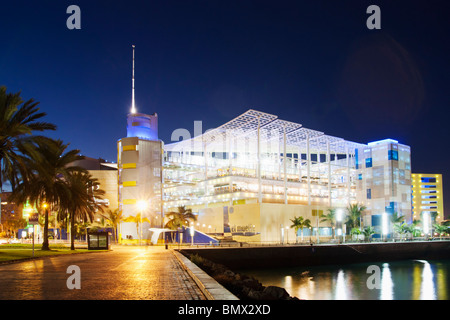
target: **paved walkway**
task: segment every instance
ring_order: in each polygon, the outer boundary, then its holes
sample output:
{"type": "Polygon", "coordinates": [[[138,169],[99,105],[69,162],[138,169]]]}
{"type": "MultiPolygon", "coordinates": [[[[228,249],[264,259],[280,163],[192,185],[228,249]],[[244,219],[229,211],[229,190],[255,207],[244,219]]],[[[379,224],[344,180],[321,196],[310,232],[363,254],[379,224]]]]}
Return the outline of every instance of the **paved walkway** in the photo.
{"type": "Polygon", "coordinates": [[[4,265],[0,265],[0,300],[59,300],[63,299],[74,300],[205,300],[204,296],[196,284],[185,270],[181,266],[171,251],[159,246],[140,247],[128,246],[117,246],[110,252],[104,252],[81,254],[58,256],[4,265]],[[67,268],[73,264],[80,268],[80,289],[68,289],[66,282],[73,273],[67,273],[67,268]]]}

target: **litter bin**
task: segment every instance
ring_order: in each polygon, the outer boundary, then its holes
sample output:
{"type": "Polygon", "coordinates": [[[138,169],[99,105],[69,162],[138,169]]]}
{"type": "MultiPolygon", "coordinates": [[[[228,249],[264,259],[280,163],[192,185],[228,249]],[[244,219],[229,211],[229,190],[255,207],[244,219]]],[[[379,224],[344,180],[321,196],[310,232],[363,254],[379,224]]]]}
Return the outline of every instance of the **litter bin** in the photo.
{"type": "Polygon", "coordinates": [[[95,232],[91,233],[88,233],[88,250],[109,250],[110,248],[110,239],[111,233],[109,232],[95,232]]]}

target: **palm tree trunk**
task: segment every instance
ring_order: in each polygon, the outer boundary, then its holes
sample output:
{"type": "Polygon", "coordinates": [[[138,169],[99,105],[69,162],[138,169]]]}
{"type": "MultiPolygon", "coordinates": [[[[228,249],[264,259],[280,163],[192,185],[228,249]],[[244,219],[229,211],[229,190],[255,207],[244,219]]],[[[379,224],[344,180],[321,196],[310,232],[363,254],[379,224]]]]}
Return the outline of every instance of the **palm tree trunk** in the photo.
{"type": "Polygon", "coordinates": [[[40,250],[50,250],[49,246],[48,235],[48,222],[49,224],[48,217],[48,209],[45,209],[44,214],[44,223],[43,240],[42,249],[40,250]]]}
{"type": "Polygon", "coordinates": [[[73,213],[72,212],[70,217],[71,223],[71,227],[70,225],[71,232],[70,236],[71,240],[71,250],[75,250],[74,242],[75,238],[75,214],[73,213]]]}

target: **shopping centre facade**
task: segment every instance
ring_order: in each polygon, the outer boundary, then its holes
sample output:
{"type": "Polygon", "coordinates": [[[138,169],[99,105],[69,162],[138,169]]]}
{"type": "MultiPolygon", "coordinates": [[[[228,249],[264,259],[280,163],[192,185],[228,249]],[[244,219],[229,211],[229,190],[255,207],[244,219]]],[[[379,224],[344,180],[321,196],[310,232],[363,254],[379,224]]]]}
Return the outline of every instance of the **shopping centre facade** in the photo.
{"type": "Polygon", "coordinates": [[[366,144],[349,141],[307,128],[298,123],[282,120],[275,115],[255,110],[249,110],[224,124],[191,138],[166,144],[158,140],[157,115],[133,114],[128,115],[127,137],[118,141],[118,204],[125,217],[135,217],[139,211],[144,219],[142,232],[131,221],[122,223],[121,235],[122,239],[136,239],[141,237],[148,240],[151,236],[150,227],[163,227],[165,215],[181,206],[191,209],[199,217],[192,228],[205,233],[228,236],[240,241],[279,242],[296,241],[291,219],[300,216],[311,220],[313,232],[323,236],[330,236],[332,232],[329,224],[320,222],[318,216],[331,208],[346,210],[347,205],[357,203],[366,206],[362,224],[380,228],[382,215],[396,212],[411,222],[411,162],[410,147],[389,139],[366,144]],[[149,204],[145,210],[137,208],[137,204],[143,201],[149,204]]]}

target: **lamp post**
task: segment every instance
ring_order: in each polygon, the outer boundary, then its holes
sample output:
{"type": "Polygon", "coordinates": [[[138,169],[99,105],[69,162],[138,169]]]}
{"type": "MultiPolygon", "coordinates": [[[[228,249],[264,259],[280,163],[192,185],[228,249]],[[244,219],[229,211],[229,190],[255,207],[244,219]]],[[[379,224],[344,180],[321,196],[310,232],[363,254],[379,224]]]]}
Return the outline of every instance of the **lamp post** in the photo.
{"type": "Polygon", "coordinates": [[[430,231],[430,227],[429,222],[430,217],[429,212],[424,212],[423,215],[423,231],[426,239],[428,240],[428,236],[430,231]]]}
{"type": "Polygon", "coordinates": [[[142,200],[140,202],[139,200],[137,204],[139,211],[140,224],[139,239],[139,245],[141,245],[142,237],[142,216],[143,212],[147,207],[147,202],[142,200]]]}
{"type": "Polygon", "coordinates": [[[342,224],[343,214],[342,209],[337,209],[336,212],[336,226],[338,238],[338,243],[340,243],[340,237],[342,233],[342,227],[341,222],[342,224]]]}
{"type": "Polygon", "coordinates": [[[389,228],[388,223],[388,219],[387,214],[385,211],[382,216],[382,234],[385,241],[387,241],[388,230],[389,228]]]}
{"type": "Polygon", "coordinates": [[[195,232],[194,228],[194,224],[195,223],[191,222],[190,230],[191,242],[191,246],[195,245],[194,244],[194,236],[195,232]]]}
{"type": "Polygon", "coordinates": [[[289,228],[290,227],[286,226],[286,243],[289,244],[289,228]]]}

